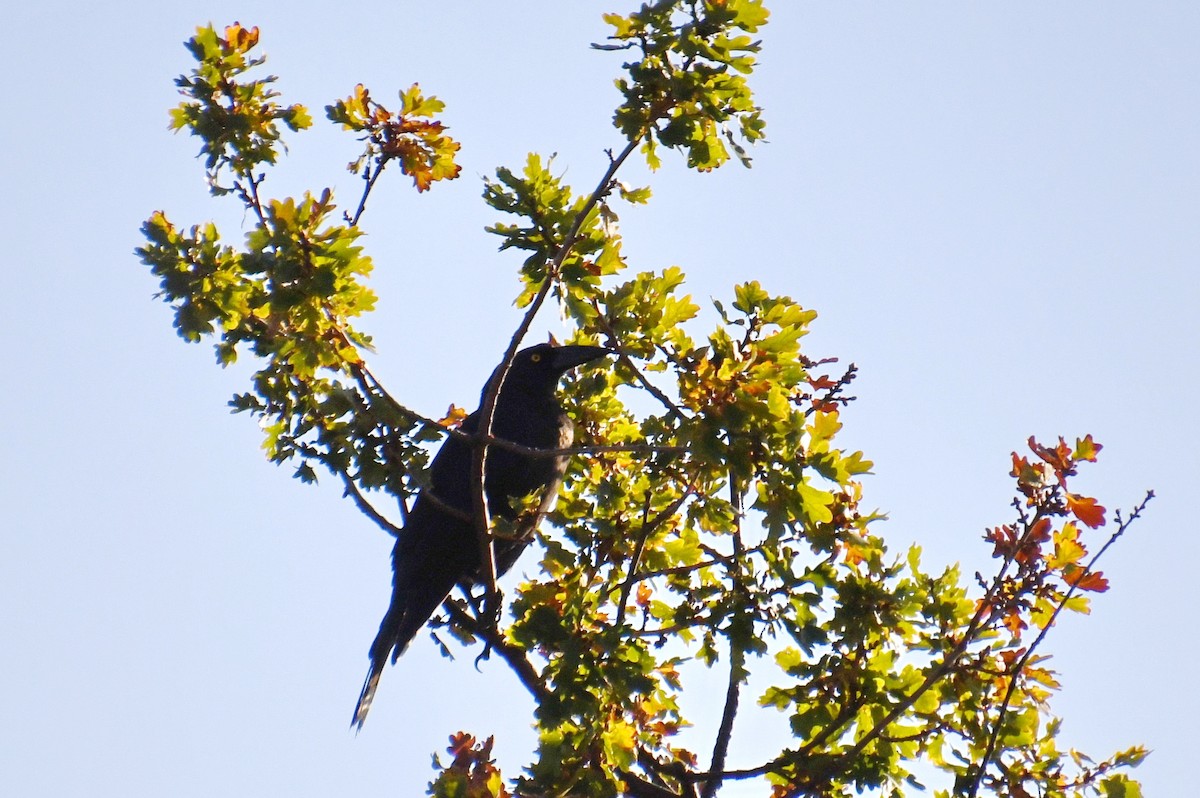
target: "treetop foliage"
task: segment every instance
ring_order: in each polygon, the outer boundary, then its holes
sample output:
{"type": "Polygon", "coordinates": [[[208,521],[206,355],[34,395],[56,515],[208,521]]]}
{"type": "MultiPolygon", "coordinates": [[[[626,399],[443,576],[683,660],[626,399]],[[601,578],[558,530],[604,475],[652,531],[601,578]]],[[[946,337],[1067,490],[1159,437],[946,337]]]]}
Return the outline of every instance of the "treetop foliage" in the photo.
{"type": "MultiPolygon", "coordinates": [[[[435,796],[713,796],[728,780],[765,778],[771,798],[849,794],[908,795],[925,788],[913,773],[935,768],[947,778],[935,796],[1139,796],[1125,770],[1146,756],[1138,746],[1099,761],[1060,746],[1049,700],[1060,684],[1038,648],[1061,611],[1088,612],[1088,594],[1108,590],[1095,562],[1140,514],[1150,496],[1124,516],[1073,490],[1072,479],[1102,448],[1088,436],[1014,454],[1012,517],[984,533],[996,561],[993,573],[965,580],[957,566],[928,570],[918,548],[893,554],[877,530],[880,514],[865,508],[862,480],[872,463],[836,442],[856,369],[806,351],[802,343],[817,313],[750,280],[713,305],[718,323],[703,334],[680,267],[630,272],[617,213],[650,200],[650,189],[624,186],[615,175],[635,151],[654,169],[671,150],[700,173],[747,157],[747,147],[763,137],[764,122],[749,85],[768,12],[760,0],[658,0],[627,14],[606,14],[612,35],[596,48],[624,56],[608,169],[589,192],[566,186],[552,159],[531,153],[520,168],[501,168],[485,184],[483,200],[502,216],[489,229],[504,248],[523,252],[514,302],[526,312],[500,367],[505,369],[546,299],[553,298],[574,327],[569,342],[608,345],[620,353],[614,369],[568,378],[562,393],[579,429],[576,453],[550,524],[539,531],[541,569],[513,591],[504,623],[497,625],[486,601],[451,599],[434,631],[441,647],[479,645],[502,658],[537,702],[538,748],[522,775],[503,777],[492,758],[492,741],[457,732],[429,790],[435,796]],[[677,742],[689,672],[704,665],[727,673],[722,718],[709,751],[691,751],[677,742]],[[784,713],[792,735],[753,763],[727,761],[736,716],[756,711],[784,713]],[[749,673],[770,687],[746,697],[749,673]]],[[[231,407],[260,419],[268,457],[308,483],[329,472],[361,511],[392,535],[401,533],[381,497],[398,502],[401,519],[414,493],[427,484],[428,443],[459,432],[460,410],[439,421],[392,396],[367,365],[373,340],[353,325],[376,301],[365,281],[374,266],[357,239],[370,191],[392,162],[423,192],[460,174],[440,101],[413,84],[390,111],[361,85],[325,108],[327,119],[359,137],[364,150],[348,168],[363,179],[363,193],[340,216],[329,188],[295,198],[269,198],[264,185],[283,145],[281,124],[296,133],[312,124],[303,105],[280,106],[271,76],[257,78],[259,31],[235,23],[222,31],[203,26],[186,45],[198,64],[177,82],[183,97],[170,125],[198,136],[212,194],[233,197],[250,212],[242,242],[226,244],[213,223],[179,228],[160,210],[148,218],[138,255],[157,277],[179,334],[190,343],[211,338],[222,366],[248,353],[258,369],[231,407]]],[[[481,460],[495,441],[486,424],[474,438],[481,460]]],[[[499,534],[484,511],[480,534],[499,534]]]]}

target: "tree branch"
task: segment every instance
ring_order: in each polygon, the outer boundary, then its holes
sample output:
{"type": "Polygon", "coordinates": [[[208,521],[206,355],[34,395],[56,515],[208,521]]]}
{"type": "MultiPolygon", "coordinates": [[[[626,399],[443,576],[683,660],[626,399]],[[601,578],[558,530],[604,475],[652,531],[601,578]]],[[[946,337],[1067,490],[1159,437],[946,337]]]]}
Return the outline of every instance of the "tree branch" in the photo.
{"type": "Polygon", "coordinates": [[[382,155],[378,157],[375,169],[372,173],[369,163],[362,177],[365,182],[364,189],[357,208],[352,217],[344,213],[344,218],[351,227],[356,226],[365,210],[365,206],[369,195],[382,172],[389,158],[382,155]]]}
{"type": "MultiPolygon", "coordinates": [[[[714,798],[722,782],[720,774],[724,769],[734,722],[738,708],[741,686],[745,679],[746,652],[744,645],[737,644],[733,634],[729,634],[730,658],[729,675],[722,717],[714,744],[710,772],[719,774],[705,781],[700,798],[714,798]]],[[[730,502],[734,512],[733,547],[734,558],[729,564],[729,568],[732,591],[741,599],[739,609],[748,616],[750,599],[747,591],[741,581],[741,565],[745,552],[742,539],[741,526],[743,515],[742,496],[735,474],[730,470],[730,502]]],[[[746,618],[751,625],[751,634],[753,634],[753,619],[746,618]]],[[[731,618],[731,624],[738,623],[739,619],[731,618]]]]}
{"type": "Polygon", "coordinates": [[[551,699],[551,691],[534,666],[526,657],[524,651],[508,642],[497,630],[473,617],[452,600],[446,600],[442,606],[450,615],[452,620],[471,634],[480,636],[487,645],[488,649],[497,651],[515,673],[522,684],[539,704],[551,699]]]}
{"type": "Polygon", "coordinates": [[[619,339],[607,317],[600,309],[598,301],[593,298],[592,306],[596,313],[597,322],[610,340],[610,347],[615,349],[618,354],[618,362],[624,365],[632,371],[641,387],[657,399],[667,409],[668,413],[680,419],[688,418],[683,410],[679,407],[644,375],[630,357],[619,345],[619,339]]]}

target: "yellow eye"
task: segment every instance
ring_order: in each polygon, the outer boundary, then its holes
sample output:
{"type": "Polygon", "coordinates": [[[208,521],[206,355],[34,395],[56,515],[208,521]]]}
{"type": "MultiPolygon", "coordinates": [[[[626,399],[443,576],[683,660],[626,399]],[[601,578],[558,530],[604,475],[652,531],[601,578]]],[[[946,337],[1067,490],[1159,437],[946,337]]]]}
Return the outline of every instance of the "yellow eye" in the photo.
{"type": "Polygon", "coordinates": [[[542,357],[540,353],[535,353],[531,355],[531,362],[536,363],[541,361],[542,357]]]}

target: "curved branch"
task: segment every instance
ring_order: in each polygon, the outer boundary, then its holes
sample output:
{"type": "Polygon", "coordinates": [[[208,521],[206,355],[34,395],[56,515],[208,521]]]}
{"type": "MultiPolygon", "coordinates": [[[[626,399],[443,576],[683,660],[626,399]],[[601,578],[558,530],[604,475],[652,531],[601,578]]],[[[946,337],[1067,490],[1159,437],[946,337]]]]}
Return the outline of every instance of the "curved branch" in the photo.
{"type": "Polygon", "coordinates": [[[484,609],[487,616],[493,618],[497,615],[498,591],[496,585],[495,564],[490,532],[490,516],[485,488],[486,459],[497,400],[517,351],[550,290],[566,258],[576,243],[585,220],[595,206],[610,190],[614,176],[624,162],[634,151],[641,140],[639,136],[631,139],[618,156],[610,161],[610,165],[593,191],[575,217],[566,237],[548,266],[546,276],[511,339],[503,357],[495,372],[495,378],[489,386],[481,406],[471,478],[472,501],[478,537],[481,576],[486,589],[484,609]]]}
{"type": "Polygon", "coordinates": [[[358,488],[352,477],[347,472],[339,472],[344,484],[343,496],[352,498],[359,510],[371,519],[382,529],[393,537],[399,537],[401,529],[392,523],[370,503],[358,488]]]}

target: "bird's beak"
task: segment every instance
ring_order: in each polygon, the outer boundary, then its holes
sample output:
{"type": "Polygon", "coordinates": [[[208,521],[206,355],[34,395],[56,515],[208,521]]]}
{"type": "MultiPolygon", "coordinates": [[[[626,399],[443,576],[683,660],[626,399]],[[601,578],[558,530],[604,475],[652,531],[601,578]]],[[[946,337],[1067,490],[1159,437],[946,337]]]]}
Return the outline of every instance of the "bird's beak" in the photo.
{"type": "Polygon", "coordinates": [[[555,348],[553,356],[555,368],[563,372],[580,365],[610,354],[615,354],[615,351],[604,347],[576,345],[568,345],[555,348]]]}

